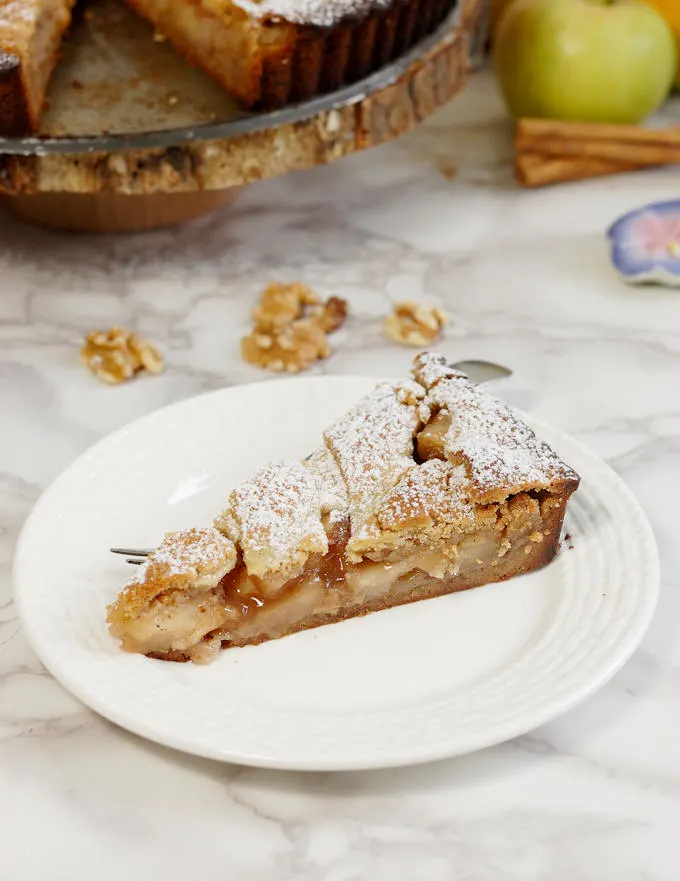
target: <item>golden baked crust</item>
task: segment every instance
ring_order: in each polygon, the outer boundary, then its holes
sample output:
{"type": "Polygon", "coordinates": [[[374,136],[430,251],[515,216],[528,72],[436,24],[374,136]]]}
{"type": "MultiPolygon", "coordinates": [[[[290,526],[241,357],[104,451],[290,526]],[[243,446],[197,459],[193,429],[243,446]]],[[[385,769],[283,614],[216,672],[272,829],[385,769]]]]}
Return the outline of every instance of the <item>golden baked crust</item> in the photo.
{"type": "MultiPolygon", "coordinates": [[[[226,0],[126,0],[130,5],[168,38],[179,52],[200,66],[248,109],[276,109],[289,103],[303,101],[356,81],[402,54],[424,36],[432,32],[455,5],[455,0],[401,0],[366,2],[348,0],[344,3],[348,14],[306,18],[304,4],[300,2],[301,13],[287,16],[285,7],[276,12],[277,4],[226,0]]],[[[344,4],[336,0],[335,4],[325,3],[326,8],[342,8],[344,4]]]]}
{"type": "Polygon", "coordinates": [[[287,580],[300,574],[311,553],[324,554],[328,551],[328,539],[321,520],[321,496],[313,475],[299,463],[270,465],[232,491],[230,507],[217,518],[214,524],[239,546],[248,574],[258,577],[276,575],[287,580]]]}
{"type": "Polygon", "coordinates": [[[216,586],[226,574],[234,568],[238,556],[233,542],[216,529],[211,527],[200,529],[190,529],[179,532],[167,533],[152,555],[145,561],[128,581],[119,598],[115,611],[124,609],[126,613],[134,614],[146,606],[161,593],[216,586]]]}
{"type": "Polygon", "coordinates": [[[237,613],[226,609],[220,584],[237,564],[237,553],[234,544],[217,530],[211,527],[206,529],[193,529],[167,534],[154,553],[132,576],[106,614],[111,634],[118,638],[126,651],[179,660],[191,657],[196,661],[208,660],[221,643],[210,637],[237,613]]]}
{"type": "Polygon", "coordinates": [[[413,456],[415,435],[421,424],[420,402],[424,394],[422,388],[407,385],[394,386],[384,382],[325,432],[324,439],[340,470],[348,496],[348,515],[351,525],[351,533],[347,548],[348,559],[354,562],[371,550],[380,539],[381,530],[376,520],[376,512],[382,500],[409,470],[417,467],[413,456]]]}
{"type": "Polygon", "coordinates": [[[448,461],[464,465],[471,481],[473,500],[481,504],[504,499],[508,495],[525,491],[572,485],[578,478],[544,442],[538,439],[528,425],[521,421],[506,404],[490,395],[480,386],[476,386],[463,375],[448,367],[443,356],[432,353],[423,353],[415,358],[413,376],[427,391],[426,401],[431,422],[435,416],[445,417],[444,447],[442,454],[448,461]]]}
{"type": "Polygon", "coordinates": [[[228,508],[215,519],[214,529],[176,533],[166,539],[122,593],[109,616],[126,648],[124,621],[136,629],[126,647],[169,659],[206,660],[206,639],[212,649],[253,643],[382,608],[509,578],[544,565],[555,555],[568,499],[578,486],[579,477],[505,405],[446,366],[444,358],[428,352],[415,358],[412,382],[380,384],[324,433],[324,444],[303,463],[270,465],[232,491],[228,508]],[[162,618],[160,637],[157,613],[147,607],[170,593],[179,604],[179,639],[174,636],[170,613],[162,618]],[[196,558],[203,541],[211,551],[211,569],[204,573],[196,558]],[[202,626],[192,629],[192,609],[202,608],[202,626]],[[152,649],[144,648],[144,632],[150,634],[152,649]],[[174,563],[168,570],[168,547],[174,563]]]}
{"type": "Polygon", "coordinates": [[[0,0],[0,136],[19,136],[35,130],[49,80],[57,60],[62,36],[70,24],[72,8],[76,0],[0,0]]]}

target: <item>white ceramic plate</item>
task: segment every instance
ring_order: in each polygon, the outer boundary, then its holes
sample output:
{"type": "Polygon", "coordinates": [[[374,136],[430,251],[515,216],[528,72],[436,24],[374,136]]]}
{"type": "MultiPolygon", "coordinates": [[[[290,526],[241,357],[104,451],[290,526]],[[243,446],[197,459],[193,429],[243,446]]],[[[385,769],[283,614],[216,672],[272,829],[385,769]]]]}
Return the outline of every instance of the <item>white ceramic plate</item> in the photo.
{"type": "Polygon", "coordinates": [[[274,768],[332,770],[395,766],[469,752],[520,735],[567,710],[606,682],[634,651],[651,619],[659,587],[658,557],[651,529],[633,496],[609,467],[573,440],[531,418],[536,429],[582,476],[582,487],[570,503],[565,529],[571,535],[554,563],[540,572],[504,583],[390,610],[299,634],[256,647],[227,650],[210,667],[168,663],[123,653],[104,625],[105,608],[130,572],[125,562],[107,552],[111,545],[150,546],[167,530],[209,523],[235,483],[269,460],[302,456],[315,447],[322,429],[375,384],[375,379],[323,377],[277,381],[222,390],[161,409],[102,440],[71,465],[42,496],[25,526],[15,560],[15,588],[21,617],[34,647],[44,664],[67,689],[104,717],[148,739],[206,757],[274,768]]]}

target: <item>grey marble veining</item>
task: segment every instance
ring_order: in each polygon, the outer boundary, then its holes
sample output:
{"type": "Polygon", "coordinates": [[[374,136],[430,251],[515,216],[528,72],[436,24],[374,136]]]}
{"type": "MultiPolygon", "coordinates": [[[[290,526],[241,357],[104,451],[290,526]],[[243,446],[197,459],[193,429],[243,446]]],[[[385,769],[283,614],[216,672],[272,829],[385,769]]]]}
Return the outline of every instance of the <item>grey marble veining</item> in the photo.
{"type": "Polygon", "coordinates": [[[677,170],[662,170],[535,192],[520,192],[512,183],[509,129],[488,78],[479,74],[466,95],[402,141],[329,167],[252,187],[231,207],[177,230],[107,238],[54,235],[0,219],[0,878],[4,881],[116,881],[124,876],[182,881],[192,877],[263,881],[642,881],[677,881],[680,816],[680,451],[680,292],[625,288],[609,268],[604,230],[617,216],[638,205],[677,195],[677,170]],[[294,775],[221,766],[150,745],[107,724],[75,701],[42,669],[20,629],[12,603],[9,568],[18,531],[40,492],[63,467],[103,434],[154,408],[207,389],[265,377],[239,360],[238,347],[254,298],[269,279],[298,279],[350,301],[352,318],[335,339],[335,354],[317,370],[332,373],[393,374],[404,370],[412,354],[385,341],[380,322],[392,301],[406,297],[438,302],[452,315],[443,349],[452,359],[489,358],[513,368],[504,395],[584,440],[622,473],[650,516],[661,548],[663,584],[659,610],[641,649],[610,684],[577,710],[528,736],[470,757],[399,771],[336,775],[294,775]],[[113,389],[98,385],[80,365],[76,352],[85,331],[115,323],[130,325],[156,340],[168,359],[168,372],[113,389]]]}

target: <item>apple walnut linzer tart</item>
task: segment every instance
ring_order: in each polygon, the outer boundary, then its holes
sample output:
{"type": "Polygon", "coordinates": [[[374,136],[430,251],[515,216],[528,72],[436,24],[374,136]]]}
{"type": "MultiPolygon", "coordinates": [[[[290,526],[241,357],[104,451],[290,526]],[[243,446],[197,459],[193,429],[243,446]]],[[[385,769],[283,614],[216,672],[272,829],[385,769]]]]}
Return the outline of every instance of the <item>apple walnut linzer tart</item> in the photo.
{"type": "Polygon", "coordinates": [[[108,611],[109,628],[125,650],[167,660],[207,662],[222,648],[260,643],[292,633],[398,605],[504,580],[543,567],[555,557],[567,503],[580,478],[506,406],[447,365],[440,355],[427,353],[415,357],[412,382],[382,383],[323,433],[323,444],[303,463],[271,464],[232,491],[229,504],[210,527],[170,533],[124,587],[108,611]]]}

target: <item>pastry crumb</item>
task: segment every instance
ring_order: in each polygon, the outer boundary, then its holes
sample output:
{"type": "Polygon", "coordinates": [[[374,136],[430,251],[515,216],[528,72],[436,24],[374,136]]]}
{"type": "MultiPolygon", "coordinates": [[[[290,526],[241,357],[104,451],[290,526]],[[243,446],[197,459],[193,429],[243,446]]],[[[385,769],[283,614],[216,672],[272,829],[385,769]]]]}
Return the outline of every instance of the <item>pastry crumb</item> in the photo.
{"type": "Polygon", "coordinates": [[[458,174],[458,169],[454,163],[445,159],[440,159],[437,163],[437,169],[444,178],[448,180],[454,180],[458,174]]]}
{"type": "Polygon", "coordinates": [[[165,366],[164,361],[158,350],[151,342],[140,335],[118,326],[114,326],[107,331],[95,330],[88,334],[80,351],[81,362],[101,381],[113,385],[127,381],[143,370],[156,374],[163,372],[165,366]]]}
{"type": "Polygon", "coordinates": [[[317,361],[328,357],[332,352],[326,335],[333,332],[344,323],[348,311],[346,301],[334,296],[323,303],[311,289],[298,282],[289,284],[272,283],[264,290],[260,302],[253,311],[253,329],[241,342],[242,357],[248,363],[276,372],[296,373],[309,368],[317,361]]]}
{"type": "Polygon", "coordinates": [[[417,347],[426,346],[437,340],[448,321],[448,315],[443,310],[433,306],[409,301],[404,301],[396,304],[392,313],[385,318],[384,329],[387,337],[398,344],[417,347]]]}

